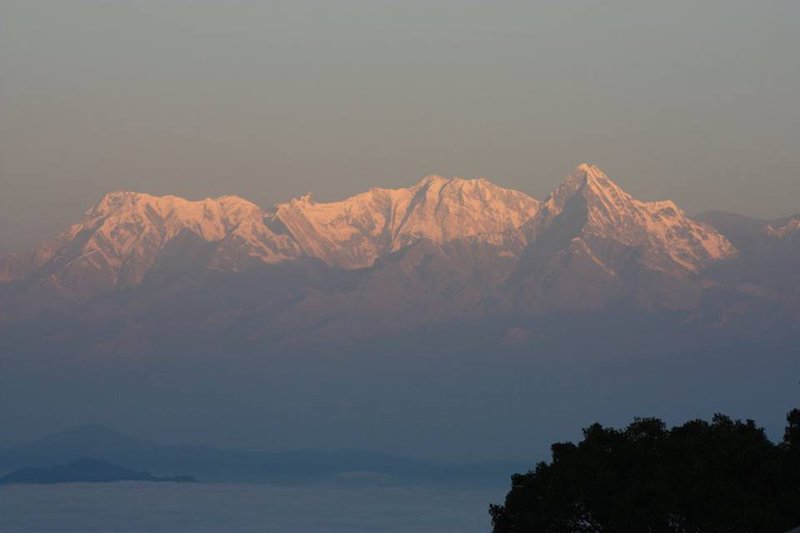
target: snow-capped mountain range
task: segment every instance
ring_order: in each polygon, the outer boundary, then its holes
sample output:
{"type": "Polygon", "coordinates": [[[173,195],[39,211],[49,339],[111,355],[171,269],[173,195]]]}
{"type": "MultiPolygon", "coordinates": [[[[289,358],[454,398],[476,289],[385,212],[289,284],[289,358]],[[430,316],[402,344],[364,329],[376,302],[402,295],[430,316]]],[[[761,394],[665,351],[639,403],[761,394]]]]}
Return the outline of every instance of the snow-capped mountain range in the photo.
{"type": "MultiPolygon", "coordinates": [[[[483,180],[429,176],[407,189],[373,189],[339,202],[319,203],[306,196],[265,209],[234,195],[196,201],[130,192],[112,192],[52,241],[46,242],[27,254],[0,259],[0,323],[34,316],[46,309],[74,313],[76,306],[93,318],[92,301],[108,305],[110,295],[123,294],[137,301],[138,311],[159,304],[159,295],[203,288],[213,278],[247,279],[247,291],[262,298],[247,305],[223,293],[207,310],[207,315],[258,316],[259,332],[302,330],[301,324],[322,324],[316,331],[378,331],[388,323],[395,329],[465,317],[542,313],[551,310],[591,310],[620,307],[653,310],[688,310],[701,308],[711,294],[728,293],[794,301],[799,288],[791,275],[778,287],[749,274],[754,253],[770,252],[795,259],[800,258],[800,217],[768,223],[717,212],[692,219],[671,201],[642,202],[630,196],[594,165],[580,164],[544,202],[483,180]],[[275,282],[264,272],[283,272],[275,282]]],[[[129,317],[133,306],[116,304],[111,314],[129,317]]]]}
{"type": "Polygon", "coordinates": [[[159,197],[133,192],[110,192],[79,221],[56,238],[20,258],[12,256],[3,261],[3,282],[45,275],[66,286],[103,288],[137,286],[169,246],[188,234],[214,246],[206,266],[210,269],[238,271],[258,263],[270,264],[306,257],[319,259],[330,266],[350,270],[370,267],[380,258],[423,240],[438,244],[469,239],[491,241],[512,232],[528,246],[553,234],[580,228],[565,244],[573,253],[584,253],[611,275],[615,275],[613,261],[590,244],[607,239],[641,251],[643,264],[655,270],[695,273],[708,263],[732,257],[736,252],[732,245],[711,227],[692,221],[672,202],[639,202],[623,191],[595,166],[583,164],[542,204],[524,193],[503,189],[483,179],[471,180],[430,176],[406,189],[374,189],[339,202],[316,203],[308,195],[265,210],[242,198],[230,196],[194,201],[172,196],[159,197]]]}

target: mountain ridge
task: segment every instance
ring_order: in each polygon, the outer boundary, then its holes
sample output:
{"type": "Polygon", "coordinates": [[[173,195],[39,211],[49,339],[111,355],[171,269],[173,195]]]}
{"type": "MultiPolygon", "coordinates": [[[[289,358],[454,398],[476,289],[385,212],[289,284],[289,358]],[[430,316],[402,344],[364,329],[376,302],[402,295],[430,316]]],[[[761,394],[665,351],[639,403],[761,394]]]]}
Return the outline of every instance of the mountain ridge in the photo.
{"type": "MultiPolygon", "coordinates": [[[[354,269],[371,267],[379,258],[423,239],[439,244],[462,239],[497,239],[496,235],[523,230],[529,242],[536,239],[536,228],[547,226],[566,207],[561,200],[571,190],[592,189],[594,201],[590,215],[602,208],[612,224],[617,221],[609,197],[629,203],[634,200],[593,165],[581,164],[543,204],[522,192],[501,188],[484,179],[445,178],[432,175],[407,188],[393,189],[374,188],[341,201],[316,203],[308,195],[278,204],[269,211],[235,195],[192,201],[175,196],[157,196],[129,191],[110,192],[85,213],[82,220],[23,256],[9,256],[0,260],[0,281],[12,281],[44,274],[78,292],[139,285],[160,253],[182,233],[215,247],[207,259],[209,269],[238,271],[254,263],[273,263],[305,257],[316,258],[335,268],[354,269]]],[[[672,202],[639,204],[658,206],[661,211],[678,210],[672,202]]],[[[698,266],[685,261],[683,266],[693,270],[698,266]]]]}

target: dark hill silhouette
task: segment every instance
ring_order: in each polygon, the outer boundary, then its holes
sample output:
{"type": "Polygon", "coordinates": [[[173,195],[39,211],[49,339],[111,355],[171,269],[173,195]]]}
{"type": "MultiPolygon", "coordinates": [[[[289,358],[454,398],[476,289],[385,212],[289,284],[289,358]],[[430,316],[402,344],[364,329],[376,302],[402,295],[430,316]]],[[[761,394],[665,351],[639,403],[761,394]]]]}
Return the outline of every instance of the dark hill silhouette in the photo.
{"type": "Polygon", "coordinates": [[[146,471],[138,471],[125,468],[108,462],[95,459],[83,458],[66,464],[53,466],[48,468],[26,467],[14,471],[0,478],[0,484],[49,484],[79,482],[90,482],[94,483],[124,481],[175,482],[190,482],[195,480],[188,476],[176,476],[162,477],[154,476],[146,471]]]}
{"type": "Polygon", "coordinates": [[[101,425],[88,425],[71,428],[36,441],[0,451],[0,470],[6,472],[23,467],[48,467],[54,464],[67,463],[85,457],[147,471],[160,475],[181,472],[192,474],[205,481],[299,483],[326,481],[368,480],[393,483],[448,485],[494,485],[502,483],[508,470],[520,467],[519,463],[503,462],[491,462],[475,464],[440,464],[358,450],[337,451],[333,452],[309,450],[273,452],[226,450],[187,444],[161,444],[131,437],[101,425]]]}

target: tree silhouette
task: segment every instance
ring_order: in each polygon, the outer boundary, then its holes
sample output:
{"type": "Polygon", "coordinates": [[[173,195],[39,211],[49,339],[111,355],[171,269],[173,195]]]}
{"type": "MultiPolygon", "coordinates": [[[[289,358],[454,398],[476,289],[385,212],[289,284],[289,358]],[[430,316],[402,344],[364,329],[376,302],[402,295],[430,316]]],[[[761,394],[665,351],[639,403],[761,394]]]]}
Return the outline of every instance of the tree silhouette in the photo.
{"type": "Polygon", "coordinates": [[[787,417],[788,424],[782,444],[773,444],[753,421],[734,421],[723,415],[715,415],[711,422],[694,420],[669,430],[659,419],[637,419],[622,431],[595,424],[585,429],[582,442],[553,444],[551,463],[540,462],[530,473],[512,475],[512,486],[503,506],[492,505],[490,511],[495,532],[541,532],[545,533],[582,532],[770,533],[781,533],[800,524],[800,410],[793,410],[787,417]]]}

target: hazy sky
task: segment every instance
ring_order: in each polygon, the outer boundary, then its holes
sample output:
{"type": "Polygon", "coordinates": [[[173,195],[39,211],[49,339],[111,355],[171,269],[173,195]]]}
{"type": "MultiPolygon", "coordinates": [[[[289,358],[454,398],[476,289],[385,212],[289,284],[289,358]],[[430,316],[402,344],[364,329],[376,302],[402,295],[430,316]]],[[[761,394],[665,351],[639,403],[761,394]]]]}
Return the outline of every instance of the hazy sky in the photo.
{"type": "Polygon", "coordinates": [[[633,194],[644,199],[673,198],[691,212],[719,208],[772,218],[800,210],[800,1],[611,2],[367,1],[294,0],[281,2],[143,0],[135,1],[1,0],[0,5],[0,253],[22,249],[59,231],[110,190],[126,189],[196,198],[237,193],[265,206],[310,191],[320,200],[340,198],[373,186],[405,186],[428,174],[482,176],[542,198],[581,160],[596,163],[633,194]]]}

